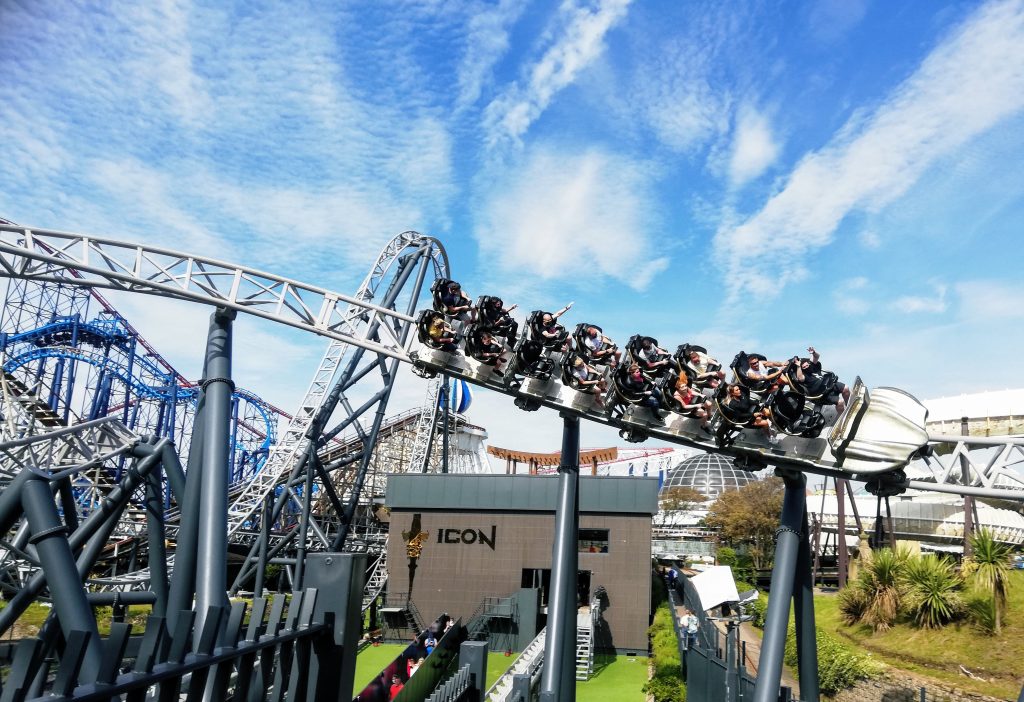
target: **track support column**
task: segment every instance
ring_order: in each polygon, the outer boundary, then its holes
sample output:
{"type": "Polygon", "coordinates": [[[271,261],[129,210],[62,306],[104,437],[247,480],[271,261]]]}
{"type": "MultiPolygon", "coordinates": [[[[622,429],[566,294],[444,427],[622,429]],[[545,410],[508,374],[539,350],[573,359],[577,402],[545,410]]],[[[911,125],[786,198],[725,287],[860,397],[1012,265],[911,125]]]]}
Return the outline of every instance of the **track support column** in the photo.
{"type": "Polygon", "coordinates": [[[558,501],[556,507],[551,577],[551,590],[549,594],[548,619],[545,641],[545,663],[542,676],[540,698],[542,702],[572,702],[575,698],[575,674],[578,556],[579,506],[579,462],[580,430],[578,416],[563,415],[563,435],[559,479],[558,501]]]}
{"type": "MultiPolygon", "coordinates": [[[[797,568],[800,563],[799,552],[801,545],[807,545],[806,536],[800,535],[805,523],[805,493],[806,477],[797,471],[777,470],[777,474],[785,481],[785,491],[777,540],[768,609],[766,617],[758,676],[753,697],[753,702],[776,702],[779,695],[788,621],[797,568]]],[[[803,565],[809,568],[809,559],[803,559],[803,565]]],[[[814,647],[813,634],[809,645],[814,647]]],[[[813,614],[810,623],[813,632],[813,614]]],[[[798,631],[798,636],[807,633],[798,631]]],[[[802,648],[808,645],[805,639],[802,648]]],[[[818,699],[816,695],[808,701],[818,699]]]]}
{"type": "Polygon", "coordinates": [[[228,440],[230,429],[230,415],[234,384],[231,378],[231,326],[236,315],[234,311],[219,308],[211,315],[205,359],[206,377],[203,384],[205,390],[203,460],[197,548],[196,592],[197,631],[202,631],[209,607],[228,607],[226,578],[227,560],[227,498],[230,473],[228,440]]]}

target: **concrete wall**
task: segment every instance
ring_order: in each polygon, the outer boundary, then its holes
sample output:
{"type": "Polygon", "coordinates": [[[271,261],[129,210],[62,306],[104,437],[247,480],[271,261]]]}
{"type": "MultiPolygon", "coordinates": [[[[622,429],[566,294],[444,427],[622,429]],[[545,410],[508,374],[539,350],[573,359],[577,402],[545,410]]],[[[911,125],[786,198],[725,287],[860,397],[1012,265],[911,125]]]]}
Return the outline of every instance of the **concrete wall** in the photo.
{"type": "MultiPolygon", "coordinates": [[[[523,569],[551,569],[554,514],[539,512],[518,513],[425,511],[418,512],[394,510],[391,516],[388,559],[389,571],[388,592],[409,592],[410,570],[403,533],[409,531],[414,514],[420,514],[421,530],[427,533],[414,573],[411,598],[425,619],[432,619],[443,611],[467,621],[485,596],[509,597],[521,589],[523,569]],[[494,549],[478,537],[481,530],[488,540],[494,533],[494,549]]],[[[612,645],[619,650],[646,651],[650,596],[651,528],[649,515],[583,515],[580,520],[580,529],[609,529],[609,553],[579,553],[579,570],[591,572],[591,592],[604,585],[608,593],[609,605],[604,614],[612,636],[612,645]]]]}

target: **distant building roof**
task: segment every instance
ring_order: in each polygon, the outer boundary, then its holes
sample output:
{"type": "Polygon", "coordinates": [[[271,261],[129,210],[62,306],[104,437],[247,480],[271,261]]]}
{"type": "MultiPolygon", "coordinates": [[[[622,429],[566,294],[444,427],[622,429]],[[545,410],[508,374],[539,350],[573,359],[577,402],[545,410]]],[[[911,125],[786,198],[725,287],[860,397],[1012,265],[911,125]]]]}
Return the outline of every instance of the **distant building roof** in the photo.
{"type": "Polygon", "coordinates": [[[1024,389],[1013,389],[1011,390],[993,391],[946,397],[922,401],[928,410],[928,423],[947,421],[957,421],[964,417],[973,418],[1020,417],[1024,416],[1024,389]]]}
{"type": "MultiPolygon", "coordinates": [[[[394,510],[499,511],[522,511],[555,512],[559,479],[543,476],[468,474],[392,474],[388,476],[385,504],[394,510]]],[[[579,511],[587,513],[656,514],[658,510],[658,480],[654,477],[599,477],[581,476],[579,483],[579,511]]]]}

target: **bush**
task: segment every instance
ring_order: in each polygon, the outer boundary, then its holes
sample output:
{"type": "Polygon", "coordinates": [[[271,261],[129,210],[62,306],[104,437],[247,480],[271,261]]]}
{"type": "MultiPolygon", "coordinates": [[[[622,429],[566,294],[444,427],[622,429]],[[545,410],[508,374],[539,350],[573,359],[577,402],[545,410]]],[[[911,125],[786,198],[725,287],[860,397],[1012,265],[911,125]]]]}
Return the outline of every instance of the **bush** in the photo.
{"type": "Polygon", "coordinates": [[[745,613],[752,616],[751,624],[758,628],[763,629],[767,612],[768,602],[768,596],[764,593],[759,593],[758,598],[744,605],[745,613]]]}
{"type": "Polygon", "coordinates": [[[727,546],[722,546],[717,549],[717,561],[719,565],[726,566],[735,567],[738,562],[737,552],[734,548],[727,546]]]}
{"type": "Polygon", "coordinates": [[[908,614],[917,627],[929,629],[938,628],[961,616],[964,610],[964,604],[960,592],[963,583],[962,579],[948,560],[931,555],[927,555],[908,560],[904,567],[903,578],[907,588],[904,603],[908,614]]]}
{"type": "Polygon", "coordinates": [[[861,572],[856,580],[847,587],[852,591],[843,596],[841,606],[844,618],[849,623],[859,621],[872,626],[876,633],[888,630],[895,624],[903,609],[903,601],[907,587],[903,576],[911,557],[905,549],[896,551],[886,548],[874,553],[871,560],[861,572]],[[859,611],[857,619],[852,618],[859,611]]]}
{"type": "MultiPolygon", "coordinates": [[[[854,685],[858,681],[875,677],[880,674],[883,667],[868,655],[854,650],[820,629],[816,629],[819,682],[820,691],[824,694],[831,696],[854,685]]],[[[795,630],[792,626],[788,630],[785,657],[785,661],[793,670],[798,670],[795,630]]]]}
{"type": "Polygon", "coordinates": [[[844,623],[848,625],[854,625],[862,620],[867,609],[868,601],[867,594],[864,588],[859,586],[858,582],[852,582],[839,591],[837,598],[839,611],[844,623]]]}
{"type": "Polygon", "coordinates": [[[682,679],[679,649],[673,622],[673,615],[667,604],[663,603],[658,608],[655,614],[654,621],[648,631],[651,640],[653,676],[643,687],[643,692],[653,696],[654,702],[681,702],[685,700],[685,686],[682,679]]]}
{"type": "Polygon", "coordinates": [[[973,591],[966,597],[965,606],[968,618],[972,625],[981,632],[987,635],[994,635],[996,631],[996,605],[994,599],[987,593],[979,591],[973,591]]]}

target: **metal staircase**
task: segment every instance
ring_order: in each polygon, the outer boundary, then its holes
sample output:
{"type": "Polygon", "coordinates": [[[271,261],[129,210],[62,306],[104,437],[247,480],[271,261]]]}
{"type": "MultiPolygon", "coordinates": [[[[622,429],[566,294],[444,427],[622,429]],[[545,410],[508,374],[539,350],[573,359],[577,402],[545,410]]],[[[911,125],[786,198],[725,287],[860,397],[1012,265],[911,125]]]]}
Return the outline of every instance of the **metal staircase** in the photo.
{"type": "Polygon", "coordinates": [[[362,611],[366,611],[374,600],[381,594],[388,580],[387,559],[387,553],[385,548],[381,553],[375,562],[364,589],[362,605],[362,611]]]}
{"type": "Polygon", "coordinates": [[[409,598],[408,593],[402,593],[389,593],[382,606],[378,611],[382,619],[385,639],[402,641],[408,639],[410,635],[419,635],[427,628],[414,602],[409,598]]]}
{"type": "Polygon", "coordinates": [[[531,676],[531,688],[533,688],[540,675],[544,661],[544,651],[546,632],[546,628],[541,630],[535,638],[524,650],[509,669],[492,686],[487,692],[484,699],[489,702],[505,702],[513,699],[513,676],[526,674],[531,676]]]}
{"type": "Polygon", "coordinates": [[[577,681],[587,681],[593,673],[594,653],[594,629],[590,612],[580,612],[577,617],[576,642],[576,654],[575,677],[577,681]]]}
{"type": "MultiPolygon", "coordinates": [[[[602,598],[596,593],[591,600],[590,606],[579,612],[577,618],[576,659],[576,680],[585,681],[590,679],[594,671],[595,640],[601,613],[602,598]]],[[[599,588],[598,593],[604,590],[599,588]]]]}

